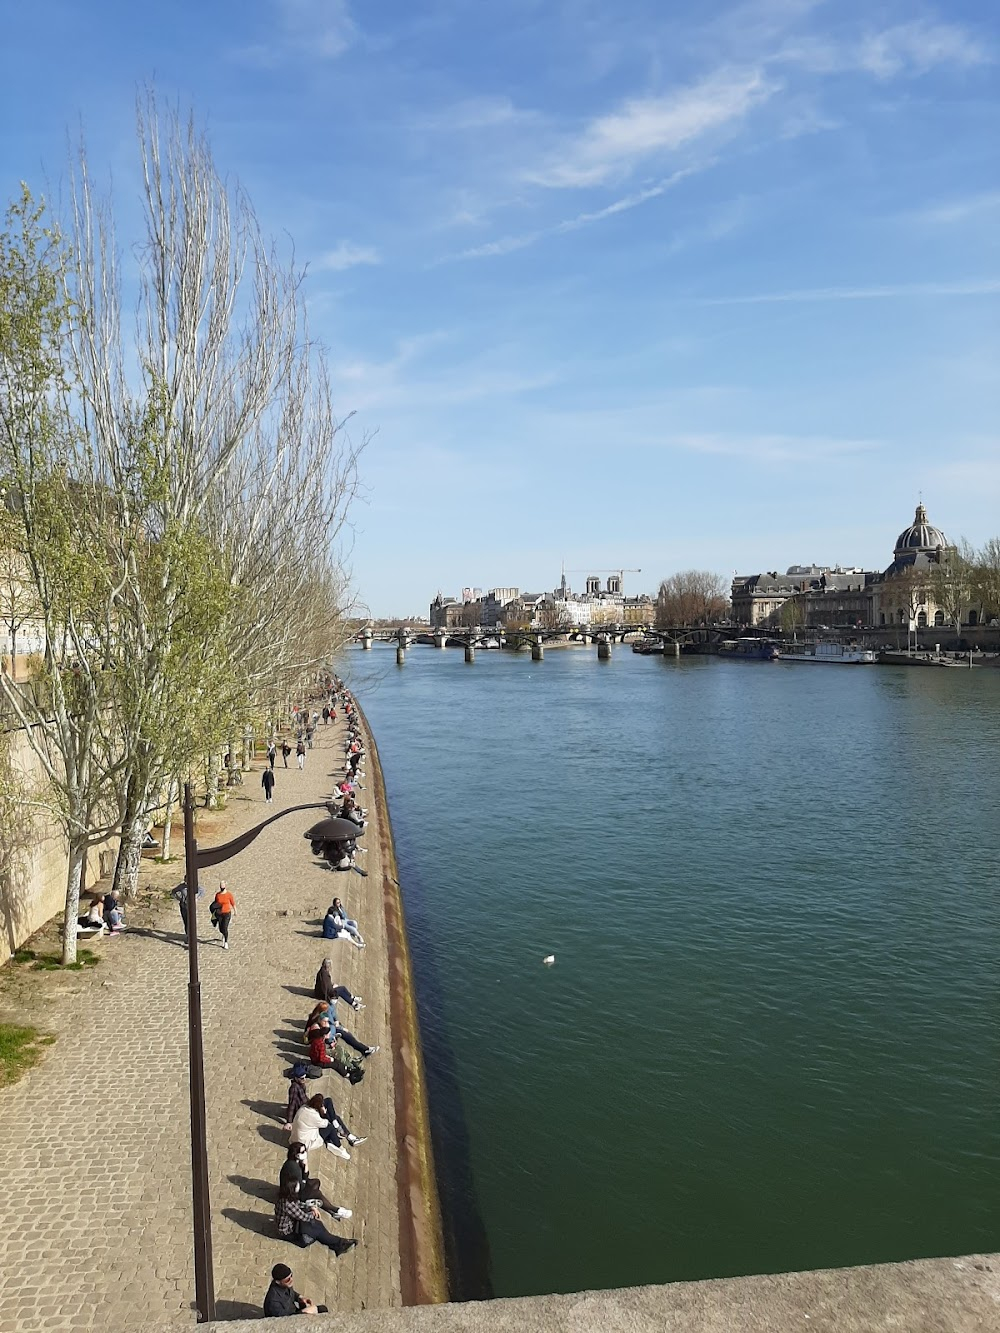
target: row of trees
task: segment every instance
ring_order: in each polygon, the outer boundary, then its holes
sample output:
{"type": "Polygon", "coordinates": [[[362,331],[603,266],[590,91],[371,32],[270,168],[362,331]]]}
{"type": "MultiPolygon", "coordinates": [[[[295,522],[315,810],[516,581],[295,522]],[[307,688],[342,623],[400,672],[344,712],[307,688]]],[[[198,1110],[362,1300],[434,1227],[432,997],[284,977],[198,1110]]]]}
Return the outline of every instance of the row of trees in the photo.
{"type": "Polygon", "coordinates": [[[129,897],[136,889],[142,840],[154,812],[173,800],[182,780],[201,770],[214,783],[213,756],[226,746],[235,765],[244,728],[276,717],[289,698],[327,664],[342,638],[349,596],[340,543],[357,488],[357,453],[334,411],[327,362],[307,330],[302,273],[264,237],[248,198],[221,178],[204,137],[175,114],[161,115],[151,96],[139,106],[137,126],[144,231],[130,248],[120,251],[111,202],[96,195],[83,153],[73,164],[67,216],[59,223],[25,188],[9,208],[0,244],[0,576],[10,637],[28,620],[43,643],[26,686],[0,672],[0,699],[9,723],[19,726],[46,776],[45,790],[21,793],[21,814],[41,808],[61,824],[69,847],[63,960],[74,961],[81,880],[89,847],[120,834],[114,885],[129,897]]]}
{"type": "Polygon", "coordinates": [[[676,573],[661,581],[658,592],[656,610],[656,627],[665,629],[708,625],[726,617],[729,609],[729,585],[724,576],[705,570],[690,569],[676,573]]]}

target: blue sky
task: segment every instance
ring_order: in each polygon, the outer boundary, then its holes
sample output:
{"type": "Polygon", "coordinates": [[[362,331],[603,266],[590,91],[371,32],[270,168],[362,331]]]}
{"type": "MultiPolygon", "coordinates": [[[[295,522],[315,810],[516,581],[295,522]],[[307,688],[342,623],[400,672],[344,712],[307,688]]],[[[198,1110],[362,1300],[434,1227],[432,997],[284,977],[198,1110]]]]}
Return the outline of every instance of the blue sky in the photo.
{"type": "Polygon", "coordinates": [[[949,0],[948,6],[873,0],[501,0],[385,0],[248,0],[149,7],[94,0],[7,8],[0,72],[0,165],[6,197],[21,179],[53,189],[64,172],[67,140],[83,126],[94,168],[113,174],[120,211],[127,213],[134,174],[133,109],[136,87],[146,81],[192,108],[208,131],[221,167],[244,183],[267,230],[290,237],[309,272],[311,319],[334,365],[340,411],[371,432],[352,558],[359,593],[376,614],[418,611],[437,590],[510,583],[534,591],[556,584],[560,567],[642,567],[627,587],[653,589],[661,576],[689,566],[746,572],[812,561],[883,567],[921,492],[934,523],[977,542],[1000,532],[1000,80],[1000,10],[986,0],[949,0]]]}

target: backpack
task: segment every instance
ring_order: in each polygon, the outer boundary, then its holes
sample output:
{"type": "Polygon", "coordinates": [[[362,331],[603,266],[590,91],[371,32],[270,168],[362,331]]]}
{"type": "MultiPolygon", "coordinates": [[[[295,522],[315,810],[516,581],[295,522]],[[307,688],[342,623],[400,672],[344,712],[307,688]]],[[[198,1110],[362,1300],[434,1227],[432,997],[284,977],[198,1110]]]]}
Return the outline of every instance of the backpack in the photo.
{"type": "Polygon", "coordinates": [[[335,1072],[347,1079],[352,1085],[360,1083],[366,1074],[362,1059],[351,1051],[344,1043],[338,1041],[332,1052],[332,1066],[335,1072]]]}

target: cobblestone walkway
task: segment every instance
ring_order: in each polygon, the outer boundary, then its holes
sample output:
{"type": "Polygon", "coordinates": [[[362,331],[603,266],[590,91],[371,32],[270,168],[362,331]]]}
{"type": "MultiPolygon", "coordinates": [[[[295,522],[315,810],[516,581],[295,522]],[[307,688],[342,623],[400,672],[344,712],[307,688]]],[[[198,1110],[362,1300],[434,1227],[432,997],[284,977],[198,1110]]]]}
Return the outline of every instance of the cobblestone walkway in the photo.
{"type": "MultiPolygon", "coordinates": [[[[378,829],[370,823],[359,862],[370,874],[335,873],[315,863],[301,834],[324,813],[305,811],[280,821],[231,862],[205,874],[199,912],[216,1290],[220,1320],[258,1315],[272,1264],[282,1260],[294,1267],[297,1288],[337,1310],[380,1308],[400,1303],[394,1097],[378,829]],[[317,968],[324,956],[334,957],[334,977],[364,997],[365,1011],[344,1019],[361,1040],[382,1046],[357,1088],[329,1073],[309,1086],[330,1095],[354,1133],[370,1136],[347,1163],[327,1153],[312,1154],[327,1194],[355,1212],[348,1223],[325,1219],[338,1234],[358,1236],[360,1246],[340,1260],[318,1244],[304,1251],[276,1238],[272,1224],[273,1198],[288,1136],[280,1128],[289,1057],[296,1054],[317,968]],[[335,893],[359,921],[369,948],[321,939],[320,919],[335,893]],[[220,876],[226,878],[238,904],[227,952],[208,923],[207,904],[220,876]]],[[[99,943],[108,953],[99,984],[77,1004],[45,1062],[0,1095],[0,1333],[87,1328],[132,1329],[185,1316],[194,1324],[186,1016],[187,954],[181,945],[179,913],[168,908],[156,929],[99,943]]],[[[342,722],[319,730],[303,773],[277,765],[274,806],[265,807],[258,771],[249,774],[226,838],[284,807],[326,798],[342,768],[342,722]]]]}

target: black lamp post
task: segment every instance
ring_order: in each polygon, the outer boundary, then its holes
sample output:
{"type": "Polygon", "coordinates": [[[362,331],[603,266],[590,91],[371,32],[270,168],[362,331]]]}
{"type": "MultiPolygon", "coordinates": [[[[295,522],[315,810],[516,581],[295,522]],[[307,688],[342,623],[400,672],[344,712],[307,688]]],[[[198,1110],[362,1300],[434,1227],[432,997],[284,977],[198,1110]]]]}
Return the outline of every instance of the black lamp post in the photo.
{"type": "Polygon", "coordinates": [[[290,807],[270,817],[254,828],[223,845],[199,851],[194,831],[194,802],[191,782],[184,787],[185,880],[187,887],[187,938],[189,959],[188,1006],[189,1028],[189,1073],[195,1285],[195,1300],[198,1322],[207,1323],[216,1319],[207,1146],[207,1131],[200,980],[198,962],[197,904],[199,871],[224,862],[244,849],[269,825],[288,814],[322,808],[332,813],[333,803],[311,803],[290,807]]]}

